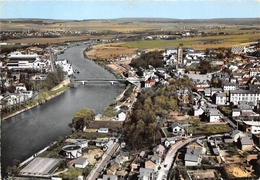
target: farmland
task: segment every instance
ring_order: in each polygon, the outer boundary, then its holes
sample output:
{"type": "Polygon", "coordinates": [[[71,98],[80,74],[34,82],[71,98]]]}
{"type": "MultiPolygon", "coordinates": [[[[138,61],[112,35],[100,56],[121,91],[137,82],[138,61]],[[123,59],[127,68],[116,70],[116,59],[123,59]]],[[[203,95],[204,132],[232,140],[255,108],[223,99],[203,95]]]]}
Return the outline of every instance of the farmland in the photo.
{"type": "Polygon", "coordinates": [[[158,49],[171,47],[175,47],[181,44],[185,47],[191,47],[197,50],[203,50],[207,48],[216,48],[220,47],[229,48],[234,45],[239,45],[245,43],[255,42],[259,40],[260,35],[259,20],[255,18],[249,19],[229,19],[195,20],[161,19],[143,18],[121,18],[123,19],[81,20],[68,20],[70,21],[61,20],[35,19],[1,20],[1,31],[24,33],[37,32],[39,37],[33,35],[27,36],[22,35],[15,37],[10,36],[5,39],[2,39],[1,42],[18,44],[31,44],[35,43],[46,44],[50,43],[55,44],[74,41],[83,41],[95,39],[104,40],[113,39],[118,41],[121,43],[112,47],[100,48],[98,51],[109,55],[104,57],[108,59],[116,56],[122,49],[124,53],[126,48],[134,48],[129,51],[140,49],[158,49]],[[45,32],[55,34],[54,36],[51,35],[43,36],[45,32]],[[160,36],[167,36],[169,39],[157,38],[160,36]],[[189,31],[192,32],[190,35],[182,36],[189,31]],[[148,36],[153,38],[153,40],[145,40],[148,36]]]}
{"type": "Polygon", "coordinates": [[[216,36],[200,37],[195,37],[183,38],[176,40],[170,41],[166,40],[146,41],[141,41],[127,42],[119,46],[124,46],[132,48],[142,48],[146,49],[153,48],[160,48],[175,47],[179,45],[179,44],[183,44],[184,47],[193,47],[194,49],[201,50],[208,48],[215,48],[222,47],[229,48],[234,45],[239,45],[243,43],[247,43],[254,42],[258,40],[260,36],[260,33],[254,33],[256,34],[235,35],[216,36]]]}

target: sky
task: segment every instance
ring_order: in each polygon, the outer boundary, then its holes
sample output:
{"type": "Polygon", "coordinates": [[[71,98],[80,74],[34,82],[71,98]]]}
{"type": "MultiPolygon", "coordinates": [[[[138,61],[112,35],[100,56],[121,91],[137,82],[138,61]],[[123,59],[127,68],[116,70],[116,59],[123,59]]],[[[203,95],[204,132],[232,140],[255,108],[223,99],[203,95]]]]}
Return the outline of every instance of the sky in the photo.
{"type": "Polygon", "coordinates": [[[125,18],[134,18],[138,17],[143,18],[164,18],[187,19],[201,19],[224,18],[260,18],[260,0],[0,0],[0,18],[34,18],[57,19],[82,20],[83,19],[102,19],[125,18]]]}

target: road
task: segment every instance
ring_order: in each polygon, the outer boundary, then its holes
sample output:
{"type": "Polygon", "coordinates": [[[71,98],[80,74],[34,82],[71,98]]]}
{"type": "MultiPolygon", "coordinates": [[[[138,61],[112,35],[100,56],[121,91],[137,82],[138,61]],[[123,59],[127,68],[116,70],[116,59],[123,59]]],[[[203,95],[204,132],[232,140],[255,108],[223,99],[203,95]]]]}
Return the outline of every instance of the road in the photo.
{"type": "Polygon", "coordinates": [[[95,166],[87,177],[86,179],[89,180],[93,180],[97,179],[99,175],[103,170],[107,164],[107,163],[111,158],[111,157],[115,152],[118,148],[119,147],[119,143],[118,142],[114,142],[103,155],[101,161],[95,165],[95,166]]]}
{"type": "Polygon", "coordinates": [[[165,158],[163,162],[162,163],[161,169],[159,171],[157,178],[157,180],[166,180],[167,178],[168,173],[174,161],[174,157],[175,157],[177,152],[180,148],[197,139],[205,138],[205,136],[200,136],[202,137],[189,138],[185,140],[181,141],[178,142],[171,147],[167,153],[165,158]]]}

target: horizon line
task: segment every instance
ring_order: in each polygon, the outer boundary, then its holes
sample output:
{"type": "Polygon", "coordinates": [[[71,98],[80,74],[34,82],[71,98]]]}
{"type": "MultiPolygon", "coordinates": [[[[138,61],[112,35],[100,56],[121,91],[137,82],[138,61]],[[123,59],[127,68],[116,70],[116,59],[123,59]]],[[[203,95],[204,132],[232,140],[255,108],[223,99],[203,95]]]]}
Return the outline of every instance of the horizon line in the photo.
{"type": "Polygon", "coordinates": [[[76,21],[93,20],[108,20],[125,19],[161,19],[178,20],[206,20],[223,19],[259,19],[259,23],[260,22],[260,18],[258,17],[227,17],[205,18],[195,18],[191,19],[187,18],[183,19],[179,18],[159,17],[127,17],[109,18],[98,18],[80,19],[68,19],[50,18],[46,18],[28,17],[18,17],[4,18],[0,17],[0,19],[11,19],[33,19],[50,20],[67,20],[76,21]]]}

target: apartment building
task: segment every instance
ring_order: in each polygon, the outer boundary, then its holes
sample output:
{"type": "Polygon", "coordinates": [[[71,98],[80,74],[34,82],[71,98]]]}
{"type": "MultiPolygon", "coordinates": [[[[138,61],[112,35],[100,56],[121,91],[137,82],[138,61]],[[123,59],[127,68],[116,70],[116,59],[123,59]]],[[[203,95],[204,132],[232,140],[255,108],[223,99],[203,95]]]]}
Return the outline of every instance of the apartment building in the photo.
{"type": "Polygon", "coordinates": [[[252,102],[254,106],[256,106],[258,101],[259,99],[260,101],[260,93],[255,91],[249,90],[231,90],[230,93],[230,103],[231,101],[234,105],[238,105],[240,101],[245,102],[252,102]]]}

